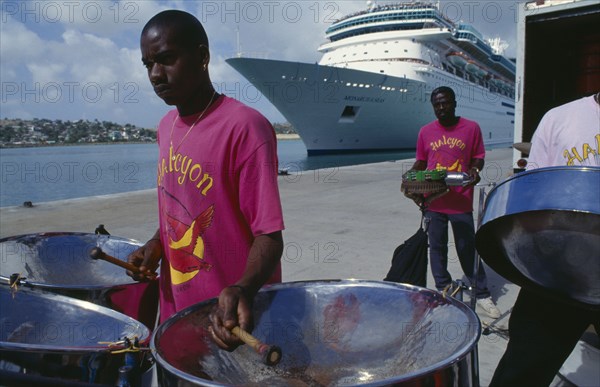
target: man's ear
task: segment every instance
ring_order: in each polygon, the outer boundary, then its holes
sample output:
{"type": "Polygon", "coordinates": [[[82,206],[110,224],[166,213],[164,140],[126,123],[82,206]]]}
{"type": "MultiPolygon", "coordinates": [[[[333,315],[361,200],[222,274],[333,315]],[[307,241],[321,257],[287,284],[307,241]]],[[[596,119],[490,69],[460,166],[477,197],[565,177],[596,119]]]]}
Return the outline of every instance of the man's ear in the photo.
{"type": "Polygon", "coordinates": [[[206,70],[208,65],[210,61],[210,54],[209,50],[207,46],[203,44],[202,44],[198,46],[199,61],[200,60],[203,69],[206,70]]]}

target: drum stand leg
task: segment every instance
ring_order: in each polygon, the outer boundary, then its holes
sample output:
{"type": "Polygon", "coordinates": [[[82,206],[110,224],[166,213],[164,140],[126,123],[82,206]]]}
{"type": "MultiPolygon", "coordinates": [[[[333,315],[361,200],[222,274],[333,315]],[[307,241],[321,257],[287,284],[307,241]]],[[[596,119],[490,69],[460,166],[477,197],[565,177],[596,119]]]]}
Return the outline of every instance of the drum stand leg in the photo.
{"type": "MultiPolygon", "coordinates": [[[[479,387],[478,351],[476,343],[473,349],[469,356],[461,360],[461,365],[459,368],[460,377],[459,375],[459,380],[470,380],[469,386],[479,387]]],[[[442,291],[443,297],[449,296],[462,302],[463,300],[463,293],[466,289],[472,291],[473,287],[469,287],[461,280],[455,280],[442,291]]]]}
{"type": "MultiPolygon", "coordinates": [[[[480,264],[480,257],[476,250],[475,255],[473,271],[473,276],[474,280],[470,287],[466,286],[462,280],[453,281],[452,287],[451,285],[448,290],[452,291],[452,296],[460,301],[463,301],[463,290],[470,290],[470,301],[469,306],[475,313],[477,301],[476,297],[477,291],[477,281],[480,264]]],[[[478,344],[476,344],[471,354],[471,378],[473,387],[480,387],[478,356],[478,344]]],[[[485,186],[480,187],[479,196],[479,202],[477,224],[477,228],[479,228],[481,224],[481,216],[483,212],[486,194],[485,190],[485,186]]]]}
{"type": "MultiPolygon", "coordinates": [[[[473,273],[474,280],[471,284],[470,303],[471,308],[475,313],[477,301],[476,299],[477,281],[480,264],[480,257],[476,250],[475,255],[473,273]]],[[[472,359],[472,368],[471,366],[473,386],[478,387],[480,386],[479,375],[478,352],[478,344],[476,344],[473,351],[471,359],[472,359]]],[[[481,186],[479,192],[479,199],[477,223],[477,230],[481,224],[481,219],[485,202],[486,191],[485,186],[481,186]]]]}

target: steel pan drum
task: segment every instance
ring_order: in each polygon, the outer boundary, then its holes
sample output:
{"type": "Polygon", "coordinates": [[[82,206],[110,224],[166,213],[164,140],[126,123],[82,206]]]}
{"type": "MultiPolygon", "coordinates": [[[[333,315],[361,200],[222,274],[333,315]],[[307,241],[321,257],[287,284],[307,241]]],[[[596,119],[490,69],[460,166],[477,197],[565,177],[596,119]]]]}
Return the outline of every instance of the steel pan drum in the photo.
{"type": "Polygon", "coordinates": [[[444,298],[440,293],[418,287],[387,282],[342,280],[334,281],[296,282],[268,286],[258,293],[253,307],[255,328],[252,334],[265,343],[279,346],[283,353],[282,361],[276,366],[266,366],[250,347],[243,345],[231,353],[221,350],[213,343],[207,330],[209,313],[217,299],[197,304],[179,312],[160,325],[153,336],[151,344],[155,358],[161,386],[203,385],[208,386],[236,385],[253,386],[290,386],[411,385],[471,385],[471,372],[468,361],[480,335],[480,323],[475,313],[464,304],[450,297],[444,298]]]}
{"type": "Polygon", "coordinates": [[[81,233],[55,232],[15,236],[0,240],[0,283],[8,285],[13,274],[20,275],[19,287],[25,286],[73,297],[107,307],[132,317],[152,329],[156,321],[158,302],[158,281],[140,284],[125,274],[125,269],[105,261],[91,259],[89,254],[92,248],[99,247],[107,254],[123,260],[132,252],[140,246],[139,242],[110,235],[100,235],[81,233]]]}
{"type": "Polygon", "coordinates": [[[551,167],[522,172],[501,183],[489,192],[482,215],[481,225],[476,234],[477,250],[486,263],[501,275],[518,285],[563,301],[593,309],[600,309],[600,167],[551,167]]]}
{"type": "MultiPolygon", "coordinates": [[[[116,342],[126,337],[131,339],[138,338],[141,344],[147,344],[150,338],[150,331],[139,322],[115,311],[98,305],[64,296],[31,289],[22,288],[15,292],[7,286],[1,286],[0,291],[0,370],[7,372],[25,374],[31,377],[37,375],[43,377],[58,378],[56,385],[61,385],[58,379],[71,380],[93,383],[104,383],[114,385],[117,379],[119,367],[125,364],[125,354],[111,353],[107,344],[100,342],[116,342]]],[[[143,354],[139,352],[135,354],[136,362],[145,363],[143,354]]],[[[126,348],[122,344],[111,347],[112,351],[122,350],[126,348]]]]}

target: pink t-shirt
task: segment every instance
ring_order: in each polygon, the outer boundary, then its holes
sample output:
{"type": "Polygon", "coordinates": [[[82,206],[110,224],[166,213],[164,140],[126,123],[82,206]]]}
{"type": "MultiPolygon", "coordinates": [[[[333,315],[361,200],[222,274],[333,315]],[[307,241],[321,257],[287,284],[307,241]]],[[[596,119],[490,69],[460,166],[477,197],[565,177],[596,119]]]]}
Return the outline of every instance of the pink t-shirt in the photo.
{"type": "MultiPolygon", "coordinates": [[[[249,251],[255,236],[283,230],[284,226],[277,179],[277,144],[273,128],[261,114],[231,98],[220,96],[191,129],[199,114],[179,118],[176,109],[165,114],[158,127],[159,157],[157,177],[160,232],[165,256],[161,264],[160,281],[161,322],[178,311],[195,303],[218,296],[222,289],[240,279],[245,269],[249,251]]],[[[280,266],[269,282],[281,282],[280,266]]]]}
{"type": "MultiPolygon", "coordinates": [[[[444,127],[436,120],[422,127],[418,136],[416,154],[416,160],[427,161],[427,170],[444,169],[450,172],[468,172],[472,158],[484,159],[485,151],[480,126],[475,122],[461,117],[456,125],[449,127],[444,127]]],[[[448,214],[464,213],[473,211],[473,187],[450,187],[450,192],[435,200],[430,203],[428,209],[432,211],[448,214]]]]}

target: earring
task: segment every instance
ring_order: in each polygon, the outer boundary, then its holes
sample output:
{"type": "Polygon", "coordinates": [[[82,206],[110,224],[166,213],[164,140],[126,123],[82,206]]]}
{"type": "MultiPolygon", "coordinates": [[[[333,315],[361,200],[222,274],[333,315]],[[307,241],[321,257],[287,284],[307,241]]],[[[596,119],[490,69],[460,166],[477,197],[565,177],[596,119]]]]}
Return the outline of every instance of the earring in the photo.
{"type": "Polygon", "coordinates": [[[207,66],[206,62],[203,66],[203,71],[206,71],[207,70],[207,66]]]}

